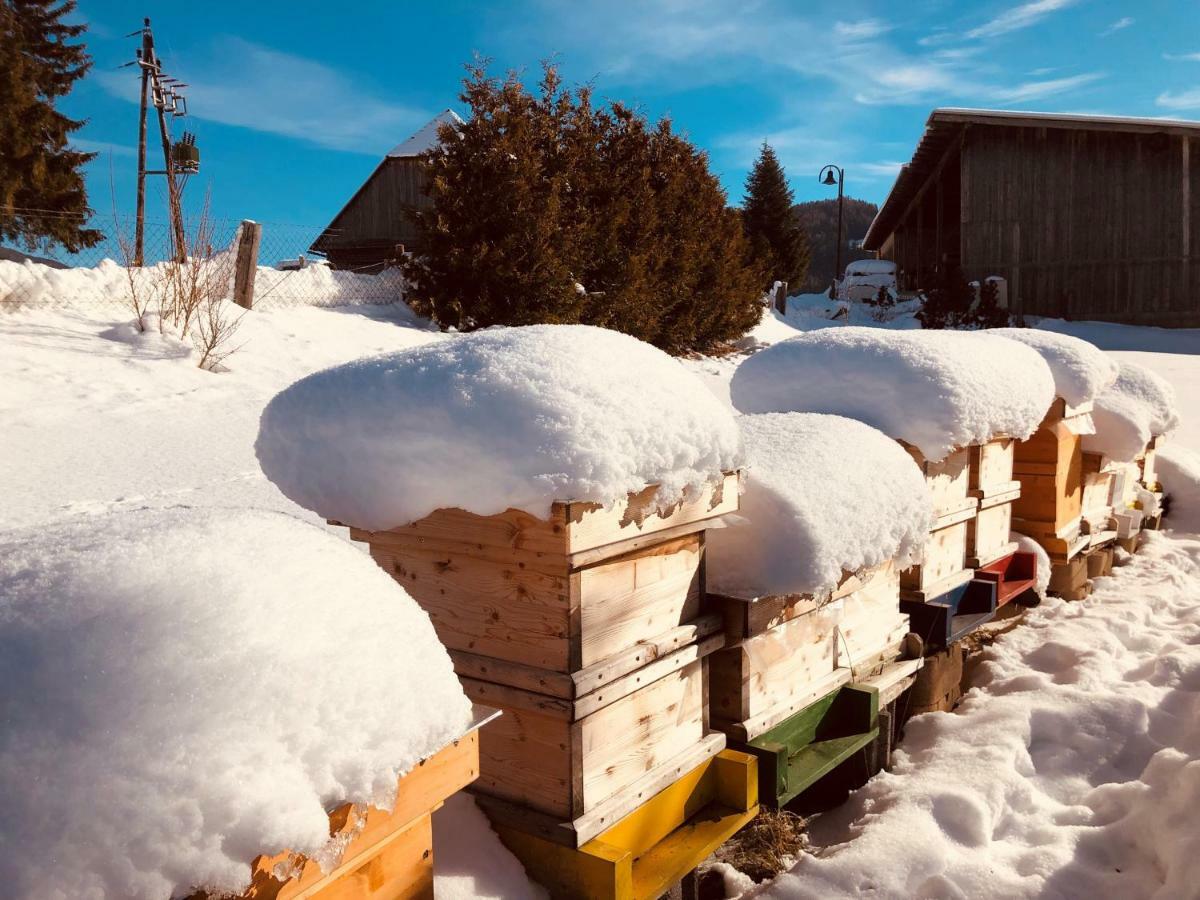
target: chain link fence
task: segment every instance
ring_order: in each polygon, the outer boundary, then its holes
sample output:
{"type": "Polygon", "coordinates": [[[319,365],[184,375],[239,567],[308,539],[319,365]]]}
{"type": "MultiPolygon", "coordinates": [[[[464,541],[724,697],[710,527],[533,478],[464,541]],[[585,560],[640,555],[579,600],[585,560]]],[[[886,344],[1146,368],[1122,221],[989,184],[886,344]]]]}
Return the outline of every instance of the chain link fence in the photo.
{"type": "MultiPolygon", "coordinates": [[[[129,271],[135,258],[133,214],[121,214],[107,218],[93,217],[87,224],[103,233],[100,243],[72,254],[60,246],[41,245],[30,248],[0,242],[0,312],[33,307],[97,309],[128,307],[132,303],[129,271]]],[[[314,306],[386,305],[404,301],[405,283],[399,268],[365,271],[334,269],[323,260],[308,254],[308,248],[326,226],[263,222],[254,282],[254,309],[314,306]]],[[[241,220],[198,217],[184,222],[185,241],[192,253],[217,260],[234,253],[241,220]]],[[[142,265],[146,278],[175,257],[175,241],[170,223],[159,219],[144,221],[142,265]]],[[[16,215],[27,213],[42,217],[72,218],[64,213],[15,210],[16,215]]]]}

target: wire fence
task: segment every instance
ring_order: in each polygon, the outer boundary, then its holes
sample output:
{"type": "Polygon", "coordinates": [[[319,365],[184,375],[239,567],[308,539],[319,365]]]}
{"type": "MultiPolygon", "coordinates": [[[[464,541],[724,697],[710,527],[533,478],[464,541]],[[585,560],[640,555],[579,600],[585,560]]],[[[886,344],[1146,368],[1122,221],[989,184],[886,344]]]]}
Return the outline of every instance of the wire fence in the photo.
{"type": "MultiPolygon", "coordinates": [[[[86,225],[101,232],[101,241],[76,253],[45,241],[31,247],[0,241],[0,312],[33,307],[96,308],[129,306],[131,299],[129,269],[135,258],[133,214],[123,214],[86,221],[86,225]]],[[[307,251],[326,226],[263,222],[254,282],[254,309],[312,306],[388,305],[404,301],[405,283],[399,268],[336,269],[307,251]]],[[[240,220],[195,217],[184,221],[184,237],[190,253],[215,258],[232,251],[239,234],[240,220]]],[[[166,220],[146,220],[143,231],[142,277],[149,278],[176,256],[174,229],[166,220]]],[[[0,217],[35,217],[45,220],[84,220],[61,213],[19,209],[0,212],[0,217]]]]}

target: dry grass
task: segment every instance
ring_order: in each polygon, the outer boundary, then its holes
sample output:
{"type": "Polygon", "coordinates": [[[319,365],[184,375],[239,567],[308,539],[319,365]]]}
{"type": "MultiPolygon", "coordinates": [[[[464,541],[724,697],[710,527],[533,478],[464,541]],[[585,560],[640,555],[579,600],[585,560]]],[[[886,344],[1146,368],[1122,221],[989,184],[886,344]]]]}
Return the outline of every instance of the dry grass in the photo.
{"type": "Polygon", "coordinates": [[[728,864],[760,883],[776,876],[792,867],[796,859],[807,848],[806,823],[803,817],[785,810],[769,810],[764,808],[754,820],[718,849],[714,855],[720,861],[728,864]]]}

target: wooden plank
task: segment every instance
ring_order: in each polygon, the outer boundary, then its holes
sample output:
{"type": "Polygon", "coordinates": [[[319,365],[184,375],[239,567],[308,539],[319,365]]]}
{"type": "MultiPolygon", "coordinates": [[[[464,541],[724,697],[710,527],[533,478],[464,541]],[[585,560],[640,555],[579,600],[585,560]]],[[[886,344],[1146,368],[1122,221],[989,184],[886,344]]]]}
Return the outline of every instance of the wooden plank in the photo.
{"type": "Polygon", "coordinates": [[[967,550],[968,562],[979,561],[973,568],[991,561],[1010,552],[1010,535],[1012,528],[1012,503],[1002,503],[980,511],[968,526],[967,550]]]}
{"type": "Polygon", "coordinates": [[[901,587],[907,591],[920,591],[929,593],[934,587],[964,570],[967,548],[968,522],[963,521],[946,528],[940,529],[932,533],[924,548],[921,564],[906,569],[901,575],[901,587]]]}
{"type": "Polygon", "coordinates": [[[947,513],[961,509],[964,501],[968,498],[970,479],[970,455],[969,448],[965,447],[954,450],[943,459],[935,462],[927,460],[918,448],[900,441],[922,470],[932,495],[935,515],[939,517],[947,513]]]}
{"type": "Polygon", "coordinates": [[[693,534],[604,561],[582,569],[571,585],[580,608],[581,666],[591,666],[635,644],[646,637],[665,633],[699,616],[701,572],[703,561],[703,536],[693,534]]]}
{"type": "Polygon", "coordinates": [[[983,496],[995,491],[996,487],[1012,481],[1014,454],[1016,441],[1008,437],[996,437],[989,441],[969,448],[969,462],[970,466],[969,487],[983,496]]]}
{"type": "Polygon", "coordinates": [[[595,503],[573,502],[557,505],[566,524],[567,553],[574,554],[648,535],[683,524],[714,518],[737,510],[739,497],[739,474],[730,471],[717,483],[708,485],[665,510],[658,509],[655,497],[658,486],[651,486],[608,509],[595,503]]]}
{"type": "Polygon", "coordinates": [[[707,657],[724,646],[726,637],[721,633],[714,633],[697,642],[686,645],[677,650],[613,680],[591,692],[578,697],[574,704],[574,718],[583,719],[656,682],[670,674],[686,668],[696,661],[707,657]]]}

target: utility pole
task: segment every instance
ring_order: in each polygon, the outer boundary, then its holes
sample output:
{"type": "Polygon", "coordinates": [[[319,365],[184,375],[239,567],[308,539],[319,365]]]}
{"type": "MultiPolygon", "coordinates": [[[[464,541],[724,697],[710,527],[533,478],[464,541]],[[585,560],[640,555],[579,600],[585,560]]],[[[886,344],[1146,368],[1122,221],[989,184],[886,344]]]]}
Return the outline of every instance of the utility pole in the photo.
{"type": "Polygon", "coordinates": [[[180,92],[186,85],[166,75],[156,54],[150,20],[147,16],[141,30],[128,36],[141,35],[142,42],[134,62],[125,65],[138,65],[141,71],[141,96],[139,114],[137,197],[134,250],[134,265],[144,265],[145,181],[146,175],[159,174],[166,176],[168,203],[174,258],[185,261],[187,249],[182,216],[182,185],[179,177],[196,173],[199,169],[199,153],[192,135],[186,133],[180,163],[176,163],[176,147],[171,140],[167,119],[168,112],[177,117],[187,114],[186,98],[180,92]],[[149,103],[154,105],[157,114],[164,162],[164,169],[152,171],[146,168],[147,116],[149,103]]]}

